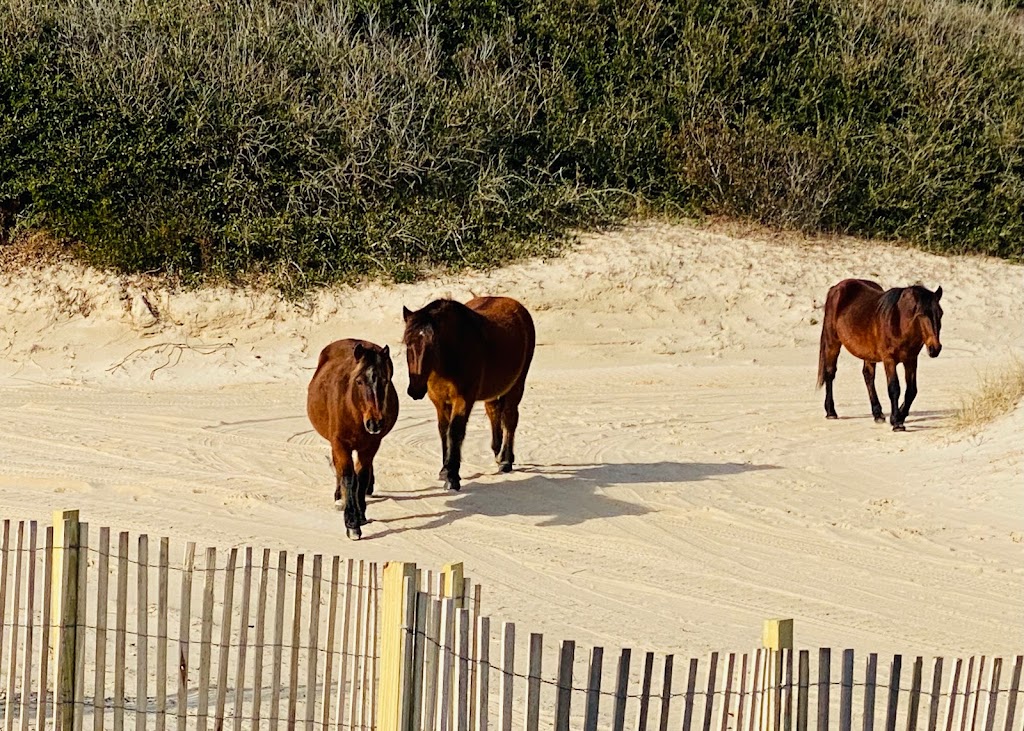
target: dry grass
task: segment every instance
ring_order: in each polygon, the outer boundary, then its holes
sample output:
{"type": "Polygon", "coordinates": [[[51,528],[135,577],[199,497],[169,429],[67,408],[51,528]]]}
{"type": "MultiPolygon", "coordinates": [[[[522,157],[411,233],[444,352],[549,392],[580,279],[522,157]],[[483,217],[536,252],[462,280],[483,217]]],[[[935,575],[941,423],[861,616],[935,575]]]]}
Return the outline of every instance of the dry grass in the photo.
{"type": "Polygon", "coordinates": [[[55,238],[46,232],[39,231],[17,237],[12,242],[0,245],[0,274],[12,275],[25,270],[69,260],[70,256],[66,248],[55,238]]]}
{"type": "Polygon", "coordinates": [[[961,398],[961,404],[953,418],[953,425],[955,429],[963,431],[976,431],[999,417],[1012,411],[1024,398],[1024,361],[1014,358],[1007,366],[999,370],[982,374],[978,385],[975,390],[961,398]]]}

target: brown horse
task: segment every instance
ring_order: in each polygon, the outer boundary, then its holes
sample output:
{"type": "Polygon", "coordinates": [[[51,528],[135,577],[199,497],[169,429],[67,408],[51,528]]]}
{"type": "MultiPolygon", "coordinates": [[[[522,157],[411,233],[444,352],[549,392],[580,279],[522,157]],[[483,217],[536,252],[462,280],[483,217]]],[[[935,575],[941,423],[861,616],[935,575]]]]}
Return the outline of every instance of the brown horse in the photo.
{"type": "Polygon", "coordinates": [[[894,431],[905,431],[904,423],[917,392],[917,360],[922,347],[926,346],[930,357],[937,357],[941,350],[940,331],[943,312],[939,302],[942,295],[942,287],[933,292],[920,285],[884,291],[876,282],[847,278],[831,288],[826,299],[819,354],[818,387],[826,386],[825,408],[827,419],[838,418],[834,407],[833,386],[841,345],[864,362],[862,371],[870,399],[872,414],[877,424],[885,421],[874,383],[876,363],[883,362],[891,405],[890,422],[894,431]],[[904,404],[899,407],[900,385],[896,370],[897,363],[903,363],[907,384],[904,404]]]}
{"type": "Polygon", "coordinates": [[[317,368],[308,387],[307,414],[315,430],[330,443],[336,476],[335,502],[341,501],[348,538],[361,538],[361,526],[368,522],[365,515],[366,497],[374,492],[373,459],[383,438],[390,432],[397,420],[399,408],[398,396],[392,383],[393,366],[388,349],[363,340],[346,339],[333,342],[321,351],[317,368]],[[353,467],[352,451],[358,455],[353,467]]]}
{"type": "Polygon", "coordinates": [[[408,393],[416,401],[428,394],[436,409],[442,448],[442,467],[439,479],[445,480],[445,489],[460,490],[461,449],[471,409],[476,401],[484,401],[491,426],[491,447],[502,472],[511,472],[514,459],[514,439],[519,417],[518,407],[524,393],[527,374],[533,355],[536,341],[533,320],[525,307],[515,300],[503,297],[480,297],[463,304],[447,299],[436,300],[414,313],[403,307],[405,325],[404,342],[406,346],[410,381],[408,393]]]}

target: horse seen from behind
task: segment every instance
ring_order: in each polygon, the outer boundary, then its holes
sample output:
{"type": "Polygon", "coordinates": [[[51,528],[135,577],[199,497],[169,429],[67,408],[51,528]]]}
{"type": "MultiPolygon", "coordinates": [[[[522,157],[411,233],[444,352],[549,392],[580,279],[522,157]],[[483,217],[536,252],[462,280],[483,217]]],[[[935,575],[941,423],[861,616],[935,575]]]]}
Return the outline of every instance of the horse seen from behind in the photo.
{"type": "Polygon", "coordinates": [[[442,466],[439,478],[445,480],[445,489],[460,490],[461,451],[469,416],[475,402],[483,400],[491,427],[491,447],[502,472],[511,472],[514,461],[514,443],[521,401],[536,342],[534,323],[527,309],[514,299],[503,297],[477,297],[464,304],[448,299],[439,299],[414,312],[403,307],[405,326],[404,338],[409,372],[409,396],[418,401],[428,394],[436,409],[442,449],[442,466]]]}
{"type": "Polygon", "coordinates": [[[307,414],[315,430],[330,443],[336,478],[334,498],[337,505],[340,500],[348,538],[357,539],[362,537],[361,526],[366,524],[366,497],[374,492],[373,460],[382,440],[394,428],[399,410],[398,396],[392,382],[393,366],[388,349],[364,340],[347,339],[333,342],[321,351],[317,368],[308,386],[307,414]]]}
{"type": "Polygon", "coordinates": [[[882,362],[885,370],[891,409],[889,421],[894,431],[905,431],[904,423],[917,393],[917,360],[922,347],[926,347],[930,357],[937,357],[941,350],[940,331],[943,312],[940,304],[942,288],[931,291],[920,285],[886,290],[872,280],[846,279],[831,287],[827,295],[820,342],[817,386],[826,386],[824,408],[828,419],[837,419],[833,398],[833,385],[841,346],[864,362],[862,372],[867,388],[875,422],[881,423],[885,421],[874,383],[876,364],[882,362]],[[899,405],[900,385],[896,369],[898,363],[903,363],[906,380],[906,390],[903,406],[899,405]]]}

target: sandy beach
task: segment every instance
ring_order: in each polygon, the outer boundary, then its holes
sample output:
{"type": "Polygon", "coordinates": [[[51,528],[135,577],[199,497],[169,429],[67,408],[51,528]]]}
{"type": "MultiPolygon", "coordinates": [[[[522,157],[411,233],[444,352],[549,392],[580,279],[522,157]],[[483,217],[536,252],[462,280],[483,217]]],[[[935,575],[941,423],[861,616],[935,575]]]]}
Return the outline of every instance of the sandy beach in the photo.
{"type": "Polygon", "coordinates": [[[655,224],[586,236],[560,259],[529,261],[492,272],[440,276],[412,284],[330,288],[296,303],[270,293],[216,287],[181,292],[71,264],[44,265],[0,276],[0,507],[5,518],[48,520],[52,509],[77,508],[90,523],[227,547],[247,545],[419,563],[423,568],[464,560],[467,574],[484,584],[486,612],[558,638],[678,653],[747,649],[757,644],[765,617],[794,617],[798,644],[917,654],[1017,653],[1024,641],[1024,408],[972,434],[952,430],[952,414],[982,375],[1024,355],[1024,267],[984,257],[943,257],[890,245],[655,224]],[[539,342],[521,412],[515,473],[497,475],[482,406],[473,411],[465,446],[462,493],[445,493],[436,478],[441,456],[432,405],[408,399],[401,312],[444,295],[464,300],[475,293],[518,297],[534,314],[539,342]],[[943,353],[919,366],[920,392],[902,435],[872,421],[858,361],[843,353],[836,383],[837,421],[826,421],[815,379],[822,307],[829,285],[850,276],[944,288],[943,353]],[[391,345],[402,412],[376,459],[377,489],[362,542],[350,542],[335,508],[327,444],[309,428],[304,393],[322,346],[345,336],[391,345]]]}

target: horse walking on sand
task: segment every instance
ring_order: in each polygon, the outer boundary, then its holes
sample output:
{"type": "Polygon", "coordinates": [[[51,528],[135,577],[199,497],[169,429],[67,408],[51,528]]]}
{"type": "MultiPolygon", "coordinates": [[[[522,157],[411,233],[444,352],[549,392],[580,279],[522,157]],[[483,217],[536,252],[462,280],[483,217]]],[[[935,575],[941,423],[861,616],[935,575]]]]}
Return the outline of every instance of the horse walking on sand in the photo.
{"type": "Polygon", "coordinates": [[[827,419],[838,418],[834,407],[833,387],[841,345],[864,362],[862,373],[867,387],[873,417],[878,424],[885,421],[875,386],[876,363],[882,362],[885,370],[891,407],[889,421],[894,431],[905,431],[904,423],[917,393],[917,360],[922,347],[926,346],[930,357],[937,357],[941,351],[940,332],[943,312],[939,303],[942,296],[941,285],[933,292],[922,286],[895,288],[884,291],[880,285],[868,280],[846,279],[830,288],[826,300],[820,343],[817,385],[827,387],[824,405],[827,419]],[[900,385],[896,370],[897,363],[903,363],[907,386],[903,405],[899,407],[900,385]]]}
{"type": "Polygon", "coordinates": [[[511,472],[514,461],[514,443],[521,401],[536,342],[534,323],[527,309],[516,300],[504,297],[477,297],[464,304],[447,299],[439,299],[414,312],[403,307],[405,329],[403,341],[406,347],[410,382],[407,394],[418,401],[428,394],[436,409],[442,449],[442,468],[438,478],[445,481],[445,489],[460,490],[461,451],[470,412],[475,402],[484,400],[491,427],[491,447],[502,472],[511,472]]]}
{"type": "Polygon", "coordinates": [[[398,396],[392,382],[393,366],[388,349],[364,340],[347,339],[333,342],[322,350],[317,368],[308,386],[307,414],[315,430],[331,444],[333,467],[336,473],[335,502],[341,501],[347,537],[354,539],[362,538],[361,526],[366,524],[366,497],[374,492],[373,460],[383,439],[395,426],[399,410],[398,396]],[[357,458],[353,464],[353,451],[357,458]]]}

